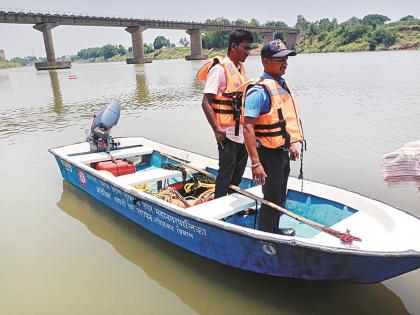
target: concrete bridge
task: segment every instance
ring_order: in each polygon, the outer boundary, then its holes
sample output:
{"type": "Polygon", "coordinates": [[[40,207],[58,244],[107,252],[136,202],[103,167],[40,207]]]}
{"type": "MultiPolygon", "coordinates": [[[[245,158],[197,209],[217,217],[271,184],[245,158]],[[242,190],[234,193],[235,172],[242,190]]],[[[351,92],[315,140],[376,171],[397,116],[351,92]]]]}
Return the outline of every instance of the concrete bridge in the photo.
{"type": "Polygon", "coordinates": [[[145,19],[111,17],[80,15],[40,13],[4,11],[0,11],[0,23],[29,24],[34,24],[33,28],[43,33],[44,42],[47,58],[47,62],[43,63],[36,63],[35,66],[38,70],[71,68],[71,61],[57,61],[55,55],[52,35],[51,30],[60,25],[91,26],[114,27],[123,27],[132,37],[133,58],[127,58],[127,63],[132,64],[136,64],[152,62],[152,59],[145,57],[144,53],[143,38],[142,32],[148,29],[168,29],[185,30],[190,35],[191,51],[191,55],[186,57],[187,60],[200,60],[208,58],[202,52],[202,32],[207,31],[231,31],[238,28],[262,34],[265,42],[271,41],[276,33],[288,34],[286,45],[291,49],[298,40],[298,31],[294,29],[282,29],[266,27],[237,26],[233,25],[215,24],[145,19]]]}

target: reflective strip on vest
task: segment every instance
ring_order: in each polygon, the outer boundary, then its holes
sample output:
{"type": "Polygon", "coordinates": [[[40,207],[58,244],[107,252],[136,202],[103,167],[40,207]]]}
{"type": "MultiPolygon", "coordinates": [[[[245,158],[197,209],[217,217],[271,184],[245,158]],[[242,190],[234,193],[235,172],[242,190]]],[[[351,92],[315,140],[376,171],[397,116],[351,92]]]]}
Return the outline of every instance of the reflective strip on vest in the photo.
{"type": "Polygon", "coordinates": [[[256,139],[260,142],[262,146],[269,148],[274,148],[287,147],[292,143],[303,141],[303,133],[296,107],[292,95],[285,89],[272,79],[260,79],[256,80],[256,79],[249,81],[243,90],[247,91],[250,86],[255,85],[263,85],[268,92],[270,97],[271,107],[269,112],[259,116],[254,127],[256,139]]]}
{"type": "Polygon", "coordinates": [[[239,128],[239,124],[243,124],[243,116],[241,112],[242,104],[240,99],[238,104],[233,98],[228,95],[229,94],[237,92],[239,88],[246,80],[245,70],[243,65],[240,61],[240,70],[238,70],[234,63],[228,58],[215,57],[202,66],[197,73],[197,78],[200,80],[206,80],[208,73],[213,66],[219,64],[223,67],[226,78],[226,91],[222,93],[218,91],[211,105],[215,114],[215,119],[218,125],[223,126],[235,126],[237,131],[239,128]]]}

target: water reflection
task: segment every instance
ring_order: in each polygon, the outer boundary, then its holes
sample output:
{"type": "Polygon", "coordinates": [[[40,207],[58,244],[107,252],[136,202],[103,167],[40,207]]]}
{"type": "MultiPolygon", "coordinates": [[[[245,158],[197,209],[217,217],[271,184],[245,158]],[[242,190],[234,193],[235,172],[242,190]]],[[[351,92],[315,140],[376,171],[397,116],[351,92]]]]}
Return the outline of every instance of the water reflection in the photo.
{"type": "Polygon", "coordinates": [[[147,76],[146,71],[146,67],[143,65],[135,65],[136,74],[135,78],[136,80],[136,86],[135,93],[136,99],[139,104],[145,103],[149,101],[149,91],[147,82],[146,77],[147,76]]]}
{"type": "Polygon", "coordinates": [[[84,224],[91,232],[112,245],[121,255],[141,268],[152,279],[175,294],[200,314],[258,314],[263,310],[264,314],[292,313],[309,314],[337,313],[344,314],[404,314],[408,313],[401,301],[394,293],[381,284],[371,285],[354,285],[315,283],[273,278],[245,272],[221,265],[185,251],[149,233],[95,200],[64,180],[61,198],[57,205],[63,211],[84,224]]]}
{"type": "Polygon", "coordinates": [[[63,111],[63,97],[61,91],[60,84],[57,71],[55,70],[49,70],[49,73],[51,84],[53,99],[54,107],[54,111],[58,114],[62,113],[63,111]]]}

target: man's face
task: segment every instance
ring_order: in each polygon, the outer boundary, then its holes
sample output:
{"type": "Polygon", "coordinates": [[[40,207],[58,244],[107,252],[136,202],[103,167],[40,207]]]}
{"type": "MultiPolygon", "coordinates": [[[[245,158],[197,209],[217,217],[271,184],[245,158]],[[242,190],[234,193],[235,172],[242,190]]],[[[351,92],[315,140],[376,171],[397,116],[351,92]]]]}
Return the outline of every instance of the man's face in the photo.
{"type": "Polygon", "coordinates": [[[277,58],[265,58],[263,59],[263,63],[265,71],[275,77],[279,77],[285,74],[287,67],[287,61],[288,57],[286,56],[287,57],[277,58]]]}
{"type": "Polygon", "coordinates": [[[238,44],[234,43],[232,44],[232,48],[236,54],[237,57],[239,61],[244,62],[249,55],[252,49],[251,47],[251,43],[246,41],[245,41],[238,44]]]}

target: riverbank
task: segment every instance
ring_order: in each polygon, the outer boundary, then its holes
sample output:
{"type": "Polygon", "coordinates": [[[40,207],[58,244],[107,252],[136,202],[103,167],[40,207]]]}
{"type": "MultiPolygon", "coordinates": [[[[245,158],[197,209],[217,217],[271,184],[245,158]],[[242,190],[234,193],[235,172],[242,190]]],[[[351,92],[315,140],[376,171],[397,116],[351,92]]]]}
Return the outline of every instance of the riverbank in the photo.
{"type": "Polygon", "coordinates": [[[420,50],[420,25],[401,25],[401,23],[391,23],[376,29],[366,31],[361,27],[349,30],[319,31],[315,34],[308,33],[301,36],[296,48],[299,53],[315,53],[338,52],[380,51],[395,50],[420,50]]]}
{"type": "Polygon", "coordinates": [[[5,60],[0,60],[0,70],[3,69],[11,68],[16,67],[22,66],[22,65],[17,63],[5,60]]]}
{"type": "MultiPolygon", "coordinates": [[[[399,39],[395,44],[388,47],[381,45],[369,50],[369,43],[365,41],[361,41],[337,47],[332,47],[320,41],[314,40],[303,39],[303,41],[297,45],[296,50],[299,54],[312,53],[345,52],[352,52],[369,51],[373,50],[378,51],[401,50],[420,50],[420,27],[407,29],[400,29],[398,33],[399,39]]],[[[156,60],[183,59],[191,54],[191,47],[174,47],[172,48],[164,48],[156,50],[150,53],[144,56],[156,60]]],[[[101,57],[86,59],[73,59],[72,63],[91,63],[114,62],[125,62],[127,58],[133,58],[132,53],[121,55],[117,55],[110,58],[101,57]]],[[[211,58],[217,56],[225,56],[227,53],[227,49],[203,49],[203,54],[211,58]]],[[[16,62],[6,61],[0,61],[0,69],[25,66],[16,62]]],[[[252,50],[251,55],[259,55],[263,44],[260,44],[252,50]]]]}

